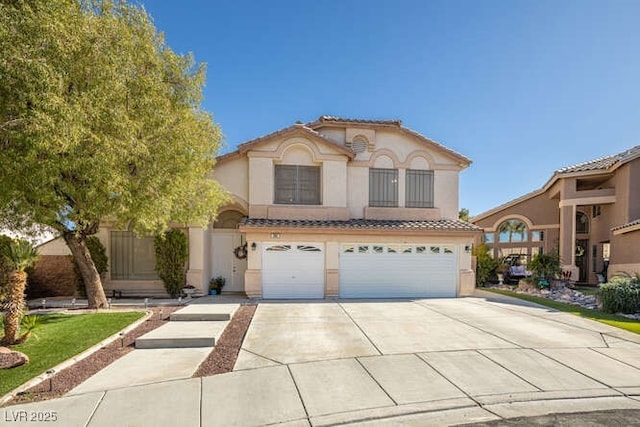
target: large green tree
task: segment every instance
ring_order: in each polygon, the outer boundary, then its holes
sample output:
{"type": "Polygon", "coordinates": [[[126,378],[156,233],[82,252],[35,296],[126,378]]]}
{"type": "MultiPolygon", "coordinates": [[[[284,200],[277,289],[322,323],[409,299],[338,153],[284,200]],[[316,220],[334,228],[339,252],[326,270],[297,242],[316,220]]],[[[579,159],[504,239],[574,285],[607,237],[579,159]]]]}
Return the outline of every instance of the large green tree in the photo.
{"type": "Polygon", "coordinates": [[[220,130],[209,114],[201,109],[202,87],[205,81],[205,66],[196,63],[191,55],[178,55],[170,49],[144,10],[118,0],[0,0],[0,178],[0,225],[20,229],[33,224],[43,224],[55,228],[66,241],[82,275],[91,308],[106,307],[106,300],[100,279],[85,243],[87,237],[96,233],[101,222],[108,221],[146,235],[162,231],[169,222],[206,224],[228,197],[216,182],[206,178],[212,169],[221,138],[220,130]]]}

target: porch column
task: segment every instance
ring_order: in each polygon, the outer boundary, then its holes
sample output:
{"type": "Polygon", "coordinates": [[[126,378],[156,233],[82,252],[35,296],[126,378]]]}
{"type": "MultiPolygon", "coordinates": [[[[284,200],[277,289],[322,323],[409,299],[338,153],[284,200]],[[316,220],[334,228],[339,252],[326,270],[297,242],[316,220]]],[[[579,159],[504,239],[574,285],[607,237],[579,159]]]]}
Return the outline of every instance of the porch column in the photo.
{"type": "Polygon", "coordinates": [[[205,250],[204,246],[206,229],[199,227],[189,227],[188,231],[189,249],[189,257],[187,275],[187,283],[194,286],[206,294],[208,291],[207,283],[205,283],[204,273],[205,261],[205,250]]]}
{"type": "Polygon", "coordinates": [[[560,225],[559,248],[560,261],[563,269],[563,271],[571,271],[572,275],[571,276],[572,280],[577,280],[579,276],[579,270],[575,265],[575,229],[576,205],[563,205],[561,202],[560,207],[560,225]]]}

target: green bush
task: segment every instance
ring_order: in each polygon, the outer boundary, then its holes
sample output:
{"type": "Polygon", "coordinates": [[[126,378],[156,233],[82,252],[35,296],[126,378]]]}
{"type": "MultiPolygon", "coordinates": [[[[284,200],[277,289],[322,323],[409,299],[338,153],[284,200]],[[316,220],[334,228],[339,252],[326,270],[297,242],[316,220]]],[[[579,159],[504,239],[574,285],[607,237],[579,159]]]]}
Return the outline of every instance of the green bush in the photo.
{"type": "Polygon", "coordinates": [[[494,259],[489,253],[489,247],[483,243],[481,243],[473,248],[472,254],[476,257],[476,286],[484,286],[490,277],[493,275],[500,262],[498,259],[494,259]]]}
{"type": "Polygon", "coordinates": [[[602,285],[597,294],[599,300],[602,306],[603,311],[611,313],[628,313],[628,314],[640,312],[640,279],[638,275],[633,276],[627,275],[619,275],[611,278],[609,282],[602,285]]]}
{"type": "MultiPolygon", "coordinates": [[[[108,257],[106,253],[106,249],[100,240],[95,236],[89,236],[85,242],[86,244],[97,271],[102,279],[104,274],[108,271],[108,257]]],[[[77,278],[77,289],[79,297],[86,297],[86,287],[79,269],[72,256],[70,255],[74,268],[74,272],[77,278]]]]}
{"type": "Polygon", "coordinates": [[[528,264],[527,269],[532,272],[534,280],[548,279],[552,279],[562,272],[562,269],[560,265],[560,258],[558,252],[555,251],[550,253],[541,253],[534,255],[528,264]]]}
{"type": "Polygon", "coordinates": [[[167,293],[173,297],[177,297],[181,292],[182,287],[186,286],[186,265],[188,258],[188,243],[187,236],[181,231],[174,228],[154,237],[154,242],[156,258],[156,271],[163,282],[167,293]]]}
{"type": "MultiPolygon", "coordinates": [[[[7,264],[6,260],[0,256],[0,301],[4,300],[6,292],[6,288],[8,277],[9,271],[10,273],[10,268],[7,264]]],[[[2,248],[8,245],[14,240],[8,236],[4,235],[0,235],[0,253],[2,253],[2,248]]]]}

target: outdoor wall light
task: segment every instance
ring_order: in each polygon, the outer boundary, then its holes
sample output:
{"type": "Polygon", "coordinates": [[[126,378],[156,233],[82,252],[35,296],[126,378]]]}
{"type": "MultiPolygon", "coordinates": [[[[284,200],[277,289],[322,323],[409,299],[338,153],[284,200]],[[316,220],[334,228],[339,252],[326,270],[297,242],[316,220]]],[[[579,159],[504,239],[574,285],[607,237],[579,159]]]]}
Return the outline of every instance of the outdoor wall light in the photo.
{"type": "Polygon", "coordinates": [[[470,253],[471,251],[471,245],[466,245],[465,247],[465,251],[466,253],[470,253]]]}
{"type": "Polygon", "coordinates": [[[257,247],[257,244],[254,242],[252,242],[251,247],[252,251],[255,251],[257,247]]]}

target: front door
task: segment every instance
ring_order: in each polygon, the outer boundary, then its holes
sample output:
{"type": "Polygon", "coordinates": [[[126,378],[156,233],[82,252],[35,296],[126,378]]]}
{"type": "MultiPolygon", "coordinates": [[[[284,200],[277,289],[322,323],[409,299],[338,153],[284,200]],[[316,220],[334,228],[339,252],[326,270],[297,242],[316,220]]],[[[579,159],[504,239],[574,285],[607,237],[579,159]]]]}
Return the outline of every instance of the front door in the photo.
{"type": "Polygon", "coordinates": [[[222,292],[244,292],[244,275],[247,268],[246,252],[235,249],[242,246],[244,242],[242,233],[237,230],[221,229],[213,229],[211,242],[212,266],[211,277],[222,276],[227,280],[222,292]]]}
{"type": "Polygon", "coordinates": [[[579,269],[579,275],[578,282],[587,282],[588,274],[588,257],[589,239],[576,239],[576,245],[575,264],[579,269]]]}

